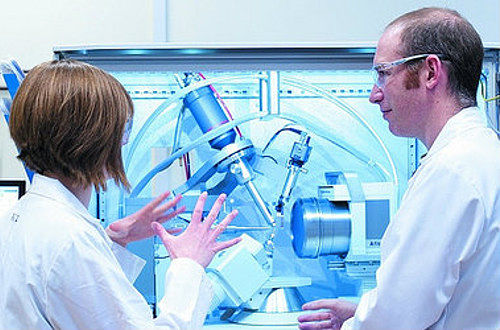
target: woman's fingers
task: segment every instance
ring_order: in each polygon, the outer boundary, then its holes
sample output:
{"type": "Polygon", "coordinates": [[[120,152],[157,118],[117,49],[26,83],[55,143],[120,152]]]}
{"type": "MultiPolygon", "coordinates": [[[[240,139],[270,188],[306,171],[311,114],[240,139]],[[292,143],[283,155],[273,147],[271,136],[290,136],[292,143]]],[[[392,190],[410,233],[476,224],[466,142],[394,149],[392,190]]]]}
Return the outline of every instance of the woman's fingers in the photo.
{"type": "Polygon", "coordinates": [[[217,199],[213,205],[208,215],[204,221],[204,225],[206,226],[207,230],[210,229],[215,220],[216,219],[225,200],[226,196],[225,194],[220,194],[217,199]]]}
{"type": "Polygon", "coordinates": [[[241,241],[241,237],[239,237],[226,241],[220,242],[216,242],[215,245],[214,251],[217,252],[218,252],[225,249],[230,247],[240,242],[241,241]]]}
{"type": "Polygon", "coordinates": [[[152,201],[145,206],[142,210],[145,212],[151,212],[159,205],[170,195],[170,191],[168,191],[160,195],[152,201]]]}
{"type": "Polygon", "coordinates": [[[183,231],[183,228],[171,228],[166,231],[170,234],[176,234],[183,231]]]}
{"type": "Polygon", "coordinates": [[[160,206],[154,211],[156,216],[160,216],[166,212],[167,210],[171,209],[177,205],[180,201],[182,199],[182,195],[178,194],[180,195],[175,196],[175,198],[160,206]]]}
{"type": "Polygon", "coordinates": [[[159,217],[160,218],[155,219],[156,222],[163,223],[167,221],[184,212],[186,208],[187,207],[183,206],[182,207],[174,211],[159,217]]]}
{"type": "Polygon", "coordinates": [[[151,225],[152,228],[155,234],[160,238],[164,245],[168,245],[171,236],[160,223],[156,222],[152,222],[151,225]]]}
{"type": "Polygon", "coordinates": [[[220,234],[224,231],[234,218],[238,215],[238,210],[234,210],[226,216],[211,232],[210,235],[210,239],[214,240],[218,238],[220,234]]]}
{"type": "Polygon", "coordinates": [[[207,197],[207,192],[203,192],[198,199],[193,212],[191,220],[191,224],[196,224],[200,223],[202,218],[204,207],[207,197]]]}

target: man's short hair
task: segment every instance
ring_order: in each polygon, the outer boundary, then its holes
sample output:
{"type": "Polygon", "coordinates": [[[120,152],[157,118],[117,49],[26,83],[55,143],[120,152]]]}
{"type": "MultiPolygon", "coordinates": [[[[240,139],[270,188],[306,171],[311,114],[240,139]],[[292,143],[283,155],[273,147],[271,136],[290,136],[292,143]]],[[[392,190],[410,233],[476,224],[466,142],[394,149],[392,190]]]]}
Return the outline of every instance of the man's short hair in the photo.
{"type": "Polygon", "coordinates": [[[39,64],[29,72],[19,88],[13,101],[10,116],[10,133],[19,151],[18,157],[31,169],[40,174],[63,176],[82,186],[94,185],[97,190],[106,188],[106,182],[110,177],[127,188],[129,184],[125,175],[121,152],[122,139],[127,121],[133,116],[133,103],[125,89],[114,77],[100,69],[85,63],[72,60],[58,60],[39,64]]]}
{"type": "Polygon", "coordinates": [[[449,71],[449,90],[457,99],[462,107],[473,106],[477,104],[476,97],[482,66],[484,51],[480,36],[471,24],[456,11],[443,8],[424,8],[402,15],[389,24],[387,28],[396,27],[401,28],[401,40],[402,44],[400,50],[402,57],[428,53],[445,55],[447,60],[445,62],[449,71]]]}

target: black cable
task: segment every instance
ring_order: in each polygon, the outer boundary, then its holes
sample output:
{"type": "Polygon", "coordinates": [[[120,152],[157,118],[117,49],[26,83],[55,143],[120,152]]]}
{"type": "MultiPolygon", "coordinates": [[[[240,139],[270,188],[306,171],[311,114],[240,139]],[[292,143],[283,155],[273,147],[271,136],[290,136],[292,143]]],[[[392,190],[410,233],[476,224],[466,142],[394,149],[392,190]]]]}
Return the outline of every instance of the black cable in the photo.
{"type": "Polygon", "coordinates": [[[283,127],[274,134],[263,149],[262,150],[262,155],[265,151],[270,145],[277,137],[279,134],[285,131],[290,131],[295,133],[299,135],[303,132],[302,131],[298,129],[291,127],[283,127]]]}

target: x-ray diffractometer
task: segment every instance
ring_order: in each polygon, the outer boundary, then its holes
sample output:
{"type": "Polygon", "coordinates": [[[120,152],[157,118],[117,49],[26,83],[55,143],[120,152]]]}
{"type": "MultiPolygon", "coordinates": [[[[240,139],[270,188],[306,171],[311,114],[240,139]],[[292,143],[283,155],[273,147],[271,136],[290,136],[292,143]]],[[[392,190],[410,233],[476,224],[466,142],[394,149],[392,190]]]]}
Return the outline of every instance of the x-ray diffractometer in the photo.
{"type": "MultiPolygon", "coordinates": [[[[341,297],[354,300],[375,285],[375,272],[379,265],[380,241],[424,149],[415,139],[393,137],[375,104],[369,104],[368,99],[373,83],[370,71],[374,49],[297,44],[257,46],[226,45],[195,47],[170,45],[132,48],[104,47],[55,48],[55,57],[82,60],[107,70],[123,84],[134,101],[135,111],[128,144],[123,147],[124,164],[133,188],[128,193],[111,184],[108,191],[93,196],[90,209],[107,224],[136,211],[165,190],[184,195],[182,202],[187,208],[185,213],[165,225],[169,227],[186,227],[197,198],[202,191],[208,191],[207,211],[220,192],[229,195],[218,220],[236,208],[240,213],[223,235],[223,239],[242,236],[243,242],[218,254],[206,269],[215,293],[206,323],[206,328],[287,328],[295,325],[303,303],[314,299],[341,297]]],[[[130,244],[130,250],[147,260],[147,265],[135,283],[154,311],[163,291],[164,274],[169,264],[167,252],[159,240],[151,239],[130,244]]],[[[482,80],[487,92],[494,88],[495,62],[487,51],[482,80]]],[[[497,112],[479,103],[497,127],[497,112]]]]}

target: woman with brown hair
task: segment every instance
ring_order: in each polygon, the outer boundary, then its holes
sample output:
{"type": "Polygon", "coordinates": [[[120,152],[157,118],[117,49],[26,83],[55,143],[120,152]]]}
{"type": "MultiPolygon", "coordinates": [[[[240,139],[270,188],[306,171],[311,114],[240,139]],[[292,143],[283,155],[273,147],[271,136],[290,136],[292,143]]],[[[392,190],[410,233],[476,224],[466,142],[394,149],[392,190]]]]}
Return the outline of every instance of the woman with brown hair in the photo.
{"type": "Polygon", "coordinates": [[[211,288],[204,270],[217,252],[238,243],[239,238],[219,243],[215,240],[238,213],[233,211],[217,227],[211,228],[224,201],[225,195],[219,196],[206,219],[201,221],[206,192],[200,196],[189,225],[183,233],[174,237],[159,224],[184,211],[183,207],[166,214],[180,201],[180,196],[162,205],[169,193],[163,194],[138,212],[114,223],[104,230],[99,220],[91,216],[87,210],[93,186],[96,190],[106,189],[106,181],[111,178],[125,188],[129,187],[122,163],[121,146],[127,139],[126,127],[130,125],[133,114],[133,104],[123,86],[112,76],[93,66],[72,60],[63,60],[44,63],[33,68],[20,86],[12,105],[10,121],[10,133],[19,151],[19,158],[36,173],[29,191],[0,221],[0,328],[61,329],[144,329],[159,327],[190,329],[201,327],[211,299],[211,288]],[[130,242],[149,237],[155,233],[159,235],[172,259],[165,281],[165,295],[160,304],[160,315],[154,320],[147,303],[132,284],[145,262],[123,248],[130,242]]]}

